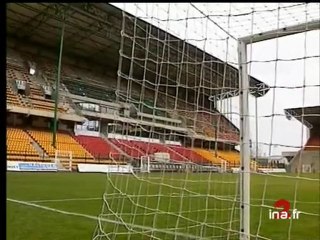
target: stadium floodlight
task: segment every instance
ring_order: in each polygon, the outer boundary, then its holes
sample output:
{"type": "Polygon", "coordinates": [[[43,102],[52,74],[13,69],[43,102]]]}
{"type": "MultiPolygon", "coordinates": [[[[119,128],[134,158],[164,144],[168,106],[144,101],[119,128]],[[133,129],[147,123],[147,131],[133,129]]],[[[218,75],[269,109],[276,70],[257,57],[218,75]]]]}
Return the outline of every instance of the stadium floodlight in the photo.
{"type": "Polygon", "coordinates": [[[36,71],[35,68],[30,68],[29,70],[29,74],[32,75],[34,75],[36,71]]]}
{"type": "Polygon", "coordinates": [[[32,75],[34,75],[36,72],[36,64],[34,62],[28,61],[29,70],[29,74],[32,75]]]}

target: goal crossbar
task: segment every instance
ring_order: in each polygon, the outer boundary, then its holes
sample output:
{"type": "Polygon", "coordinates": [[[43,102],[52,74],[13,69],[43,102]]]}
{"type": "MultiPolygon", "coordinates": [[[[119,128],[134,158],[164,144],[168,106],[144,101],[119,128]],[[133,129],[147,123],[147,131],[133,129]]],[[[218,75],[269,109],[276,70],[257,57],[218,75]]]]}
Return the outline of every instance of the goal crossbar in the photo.
{"type": "Polygon", "coordinates": [[[316,20],[312,21],[300,24],[290,26],[279,29],[264,32],[247,36],[241,38],[240,37],[238,41],[242,42],[245,44],[250,44],[263,41],[281,37],[287,36],[304,32],[309,31],[320,29],[320,20],[316,20]]]}

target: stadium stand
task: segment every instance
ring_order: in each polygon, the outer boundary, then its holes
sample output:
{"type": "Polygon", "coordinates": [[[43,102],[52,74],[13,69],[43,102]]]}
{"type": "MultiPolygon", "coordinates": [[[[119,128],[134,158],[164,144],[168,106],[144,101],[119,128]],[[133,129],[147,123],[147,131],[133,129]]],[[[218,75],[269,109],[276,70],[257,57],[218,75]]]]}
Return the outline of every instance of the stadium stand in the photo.
{"type": "MultiPolygon", "coordinates": [[[[62,70],[62,77],[64,85],[65,85],[70,93],[81,96],[84,96],[95,99],[110,102],[114,102],[116,98],[114,90],[110,89],[101,88],[102,77],[92,74],[85,70],[77,69],[65,63],[62,70]]],[[[181,117],[186,118],[186,125],[192,129],[194,126],[194,120],[196,115],[195,131],[199,134],[202,134],[208,137],[215,138],[218,133],[218,138],[227,140],[238,141],[238,135],[226,126],[226,119],[223,117],[220,118],[219,129],[216,134],[216,127],[219,116],[218,116],[203,112],[198,112],[195,116],[194,109],[179,102],[178,101],[179,108],[184,110],[177,110],[179,119],[181,117]]],[[[40,109],[49,110],[53,109],[53,100],[44,99],[40,89],[37,89],[37,85],[32,84],[30,78],[22,67],[16,67],[20,72],[24,71],[23,75],[30,85],[30,98],[33,106],[40,109]]],[[[154,112],[153,94],[146,92],[145,98],[143,102],[135,106],[142,112],[150,114],[155,113],[156,116],[169,117],[168,113],[159,109],[159,107],[167,108],[162,103],[158,103],[159,105],[154,112]]],[[[41,58],[39,60],[39,66],[43,72],[53,76],[55,75],[54,71],[55,67],[54,62],[41,58]]],[[[139,101],[139,91],[133,89],[132,102],[139,101]]],[[[169,98],[167,105],[174,106],[173,99],[169,98]]],[[[47,77],[53,81],[54,78],[47,77]]],[[[64,111],[60,107],[59,111],[64,111]]],[[[112,88],[114,84],[110,83],[112,88]]]]}
{"type": "Polygon", "coordinates": [[[111,145],[106,141],[99,137],[87,136],[75,136],[75,139],[95,157],[95,159],[110,159],[110,153],[112,157],[113,156],[117,156],[117,154],[120,154],[118,150],[111,145]]]}
{"type": "MultiPolygon", "coordinates": [[[[135,159],[139,159],[143,156],[160,152],[164,152],[169,153],[172,160],[186,162],[190,161],[200,164],[206,164],[210,163],[217,164],[221,164],[220,160],[214,157],[206,150],[194,150],[183,147],[173,145],[167,146],[163,144],[148,143],[139,141],[130,141],[111,139],[110,142],[120,149],[129,156],[135,159]]],[[[119,153],[117,149],[100,138],[84,136],[78,136],[74,139],[68,134],[58,133],[57,138],[58,149],[64,151],[69,150],[73,152],[73,158],[81,160],[81,159],[94,160],[94,158],[101,160],[106,160],[110,158],[110,153],[115,155],[119,153]]],[[[84,70],[78,71],[65,64],[62,73],[64,79],[63,81],[69,92],[73,94],[92,98],[109,102],[114,102],[116,98],[114,91],[88,84],[85,80],[90,75],[84,70]]],[[[8,65],[7,70],[9,76],[8,80],[19,79],[24,79],[30,86],[30,93],[29,98],[33,107],[39,109],[53,111],[53,101],[49,99],[45,99],[43,94],[38,85],[33,83],[30,77],[22,66],[12,65],[8,65]]],[[[214,138],[216,133],[215,125],[217,121],[217,117],[207,113],[199,112],[196,119],[196,132],[214,138]]],[[[51,146],[52,134],[46,131],[28,130],[28,132],[39,144],[50,157],[54,157],[55,149],[51,146]]],[[[220,120],[220,125],[218,135],[221,139],[226,139],[233,140],[238,139],[238,135],[230,130],[224,123],[227,120],[222,117],[220,120]]],[[[179,118],[184,117],[188,126],[193,128],[195,116],[194,112],[182,110],[177,110],[179,118]]],[[[152,108],[154,105],[151,94],[145,94],[151,98],[145,99],[140,110],[145,113],[153,114],[152,108]]],[[[54,64],[42,59],[42,71],[54,75],[54,64]]],[[[19,95],[15,95],[8,85],[7,87],[8,97],[8,102],[25,103],[17,102],[19,95]]],[[[169,117],[167,112],[156,109],[155,114],[159,116],[169,117]]],[[[138,96],[139,91],[134,91],[137,95],[132,99],[139,100],[138,96]]],[[[94,82],[98,82],[102,80],[97,78],[94,82]]],[[[89,77],[94,78],[94,74],[89,77]]],[[[169,105],[174,104],[170,101],[169,105]]],[[[59,111],[63,111],[60,107],[59,111]]],[[[47,78],[53,80],[52,78],[47,78]]]]}
{"type": "Polygon", "coordinates": [[[140,97],[136,96],[133,96],[134,105],[142,112],[144,113],[151,114],[155,113],[156,116],[165,117],[169,117],[168,113],[164,111],[159,109],[160,108],[154,108],[155,105],[153,99],[152,101],[152,97],[143,101],[141,104],[138,104],[139,101],[140,103],[140,97]]]}
{"type": "MultiPolygon", "coordinates": [[[[61,73],[62,78],[62,82],[67,88],[70,93],[75,95],[84,96],[95,99],[110,102],[116,101],[115,91],[116,85],[115,81],[109,83],[108,85],[109,89],[101,88],[101,84],[106,78],[105,76],[101,76],[101,74],[95,73],[91,73],[87,70],[82,69],[71,65],[67,63],[65,63],[62,68],[61,73]]],[[[39,66],[43,72],[48,76],[48,80],[52,83],[54,82],[56,75],[56,65],[53,61],[43,58],[39,58],[39,66]]]]}
{"type": "Polygon", "coordinates": [[[39,155],[39,154],[36,150],[32,145],[32,143],[28,134],[21,129],[7,127],[7,159],[10,160],[23,160],[28,161],[33,160],[37,161],[40,160],[39,155]]]}
{"type": "Polygon", "coordinates": [[[202,119],[203,115],[201,114],[197,114],[192,110],[185,109],[187,110],[178,110],[176,111],[178,115],[179,115],[185,119],[185,123],[187,127],[191,128],[195,127],[195,132],[199,134],[205,134],[206,136],[213,137],[215,136],[215,128],[209,123],[211,122],[206,120],[208,119],[202,119]]]}
{"type": "Polygon", "coordinates": [[[156,153],[169,153],[171,161],[185,162],[189,162],[189,161],[200,164],[207,164],[210,162],[206,159],[196,153],[190,149],[184,147],[172,145],[168,145],[156,143],[140,141],[134,141],[113,139],[112,142],[124,151],[130,156],[137,158],[148,155],[152,155],[156,153]]]}
{"type": "Polygon", "coordinates": [[[7,85],[6,88],[6,100],[7,104],[10,104],[20,106],[20,105],[25,106],[24,103],[22,103],[19,97],[12,91],[11,87],[7,85]]]}
{"type": "Polygon", "coordinates": [[[221,164],[221,160],[214,155],[216,154],[212,154],[214,153],[205,149],[197,148],[194,149],[194,150],[197,154],[201,155],[201,156],[209,161],[214,164],[221,164]]]}
{"type": "Polygon", "coordinates": [[[183,156],[187,159],[189,159],[195,163],[202,164],[206,164],[210,163],[210,161],[191,149],[184,147],[172,145],[169,147],[174,150],[176,152],[183,156]]]}
{"type": "Polygon", "coordinates": [[[225,151],[219,150],[218,152],[217,150],[217,155],[221,158],[227,161],[232,165],[239,165],[240,163],[240,154],[238,152],[234,151],[225,151]]]}
{"type": "MultiPolygon", "coordinates": [[[[201,154],[196,150],[181,146],[113,139],[106,141],[102,138],[85,136],[74,136],[68,133],[58,132],[57,137],[57,149],[63,151],[72,151],[74,160],[80,162],[84,159],[90,162],[101,162],[110,160],[110,154],[115,156],[124,153],[134,159],[139,159],[144,156],[160,152],[170,153],[171,160],[181,162],[191,162],[199,164],[221,164],[220,160],[216,158],[207,150],[202,149],[201,154]]],[[[207,110],[202,106],[197,113],[193,104],[169,95],[159,94],[158,98],[165,101],[154,101],[154,92],[146,89],[142,98],[140,86],[131,85],[130,96],[122,90],[128,91],[125,86],[121,86],[119,97],[120,101],[134,104],[140,112],[152,115],[183,120],[183,125],[199,135],[224,140],[238,141],[238,132],[230,126],[228,119],[224,117],[217,111],[207,110]]],[[[20,51],[11,48],[7,55],[7,81],[12,83],[7,85],[7,102],[25,107],[53,112],[54,102],[50,99],[45,98],[41,84],[45,83],[53,85],[56,79],[57,67],[53,55],[40,54],[20,51]],[[28,94],[17,94],[13,84],[17,79],[26,81],[28,85],[28,94]],[[30,76],[25,65],[28,61],[36,62],[38,74],[34,76],[30,76]]],[[[72,94],[108,102],[116,102],[116,97],[117,81],[114,75],[112,79],[103,71],[96,71],[95,66],[89,67],[84,64],[78,66],[75,61],[65,58],[61,71],[61,88],[72,94]]],[[[50,157],[54,157],[56,149],[51,146],[52,134],[47,130],[27,130],[29,134],[50,157]]],[[[64,109],[60,100],[58,111],[62,113],[68,113],[69,105],[64,109]]],[[[116,156],[112,159],[118,160],[116,156]]]]}
{"type": "Polygon", "coordinates": [[[115,101],[116,97],[114,91],[107,91],[98,87],[93,86],[78,81],[78,82],[68,80],[64,80],[64,83],[68,89],[70,93],[75,94],[75,95],[86,96],[92,98],[109,102],[115,101]]]}
{"type": "Polygon", "coordinates": [[[227,140],[235,141],[239,141],[239,137],[238,133],[234,131],[230,125],[229,121],[224,117],[217,111],[213,115],[205,112],[200,112],[196,113],[192,110],[185,109],[187,110],[177,110],[178,115],[182,116],[185,120],[187,127],[191,128],[195,127],[195,133],[202,134],[210,138],[216,138],[227,140]]]}
{"type": "Polygon", "coordinates": [[[140,149],[137,148],[133,145],[132,145],[130,141],[124,140],[114,139],[110,139],[110,143],[111,142],[116,146],[126,153],[128,155],[136,159],[140,159],[141,157],[146,155],[146,153],[140,149]]]}
{"type": "Polygon", "coordinates": [[[171,149],[167,147],[163,144],[153,143],[138,141],[131,141],[134,146],[137,147],[147,155],[147,154],[149,155],[160,152],[167,153],[171,154],[170,155],[170,159],[173,161],[186,161],[190,160],[186,158],[182,155],[171,149]]]}
{"type": "MultiPolygon", "coordinates": [[[[31,104],[32,108],[49,111],[53,111],[54,107],[54,103],[53,100],[49,99],[45,99],[42,90],[39,85],[34,83],[31,79],[29,75],[23,67],[16,65],[9,65],[8,63],[7,68],[7,72],[8,80],[23,80],[27,82],[29,86],[29,95],[25,94],[24,95],[30,100],[29,103],[31,104]]],[[[58,109],[61,112],[66,112],[63,108],[59,106],[58,109]]]]}
{"type": "MultiPolygon", "coordinates": [[[[53,111],[54,107],[54,101],[45,97],[44,92],[41,85],[50,85],[46,80],[42,79],[42,70],[39,65],[38,72],[37,76],[31,76],[28,71],[26,65],[25,67],[25,62],[36,59],[37,60],[41,59],[41,57],[30,54],[21,54],[12,48],[8,48],[7,59],[7,85],[11,85],[17,89],[15,81],[20,80],[26,81],[27,85],[25,93],[19,94],[18,95],[21,101],[24,106],[31,108],[48,111],[53,111]],[[39,82],[39,78],[43,80],[39,82]]],[[[60,102],[58,106],[58,112],[67,112],[70,110],[72,110],[69,104],[62,98],[60,98],[60,102]]],[[[16,92],[12,89],[11,87],[11,92],[16,92]]]]}
{"type": "MultiPolygon", "coordinates": [[[[93,156],[84,148],[71,136],[67,133],[58,132],[57,135],[57,149],[61,150],[62,151],[71,151],[72,153],[72,158],[74,159],[78,159],[93,160],[93,156]]],[[[45,151],[50,157],[54,157],[55,155],[55,151],[56,149],[51,145],[53,136],[51,132],[38,130],[27,130],[27,131],[32,137],[45,151]]]]}

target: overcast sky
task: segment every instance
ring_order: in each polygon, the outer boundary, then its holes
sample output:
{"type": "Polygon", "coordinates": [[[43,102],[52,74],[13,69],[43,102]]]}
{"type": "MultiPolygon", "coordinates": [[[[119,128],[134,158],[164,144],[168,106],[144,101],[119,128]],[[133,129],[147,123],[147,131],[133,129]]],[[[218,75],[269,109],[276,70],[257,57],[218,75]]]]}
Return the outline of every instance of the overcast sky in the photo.
{"type": "MultiPolygon", "coordinates": [[[[281,154],[282,151],[298,150],[298,147],[305,143],[307,130],[303,128],[301,123],[295,120],[288,120],[285,116],[263,117],[267,115],[276,114],[284,115],[284,109],[299,107],[320,105],[320,86],[319,68],[320,62],[319,58],[320,52],[319,46],[320,38],[320,30],[306,33],[293,35],[275,40],[270,40],[254,44],[248,47],[248,57],[252,56],[252,61],[265,61],[279,59],[288,59],[302,58],[301,60],[279,61],[251,63],[250,74],[269,85],[279,87],[293,87],[316,85],[312,87],[290,89],[282,88],[271,89],[265,96],[258,99],[258,135],[259,147],[263,155],[269,155],[269,149],[273,155],[281,154]],[[271,143],[289,146],[292,147],[275,146],[269,147],[271,143]]],[[[175,35],[221,59],[235,66],[237,62],[237,43],[236,38],[273,29],[299,23],[304,23],[306,18],[305,12],[308,12],[307,21],[319,18],[319,3],[312,3],[295,7],[296,3],[281,3],[281,7],[294,6],[289,8],[283,8],[279,11],[264,11],[272,9],[278,9],[278,3],[217,4],[211,3],[188,4],[166,3],[161,4],[155,3],[151,4],[141,3],[118,3],[114,5],[157,26],[162,29],[175,35]],[[246,13],[252,11],[253,6],[258,13],[247,15],[228,17],[228,14],[246,13]],[[213,15],[207,18],[202,13],[213,15]]],[[[239,112],[239,98],[226,99],[224,106],[232,102],[232,111],[239,112]]],[[[252,142],[256,141],[255,118],[251,117],[250,128],[252,142]]],[[[250,114],[255,115],[255,99],[250,96],[250,114]]],[[[239,115],[232,115],[233,123],[239,126],[239,115]]],[[[226,106],[219,110],[225,112],[226,106]]]]}

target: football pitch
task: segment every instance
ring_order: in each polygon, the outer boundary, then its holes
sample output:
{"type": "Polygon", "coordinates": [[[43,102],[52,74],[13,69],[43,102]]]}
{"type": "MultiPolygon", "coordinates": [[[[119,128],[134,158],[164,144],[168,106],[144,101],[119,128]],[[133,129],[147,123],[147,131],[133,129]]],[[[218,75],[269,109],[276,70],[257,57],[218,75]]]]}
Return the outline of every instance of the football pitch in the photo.
{"type": "MultiPolygon", "coordinates": [[[[237,234],[226,230],[231,229],[235,231],[239,230],[239,210],[237,202],[237,175],[233,174],[203,173],[158,173],[131,175],[82,174],[78,173],[19,173],[7,172],[7,239],[12,240],[69,239],[91,239],[93,235],[98,222],[97,217],[102,211],[102,204],[106,203],[103,209],[104,214],[102,227],[108,237],[103,239],[151,239],[150,234],[157,239],[227,239],[238,239],[237,234]],[[128,227],[131,231],[129,235],[128,227]]],[[[251,239],[265,239],[284,240],[289,238],[293,240],[320,240],[320,217],[319,174],[305,174],[298,181],[289,175],[270,176],[266,175],[251,175],[251,234],[264,237],[251,239]],[[292,204],[296,203],[295,208],[302,212],[297,220],[269,220],[269,206],[279,199],[286,199],[292,204]]]]}

